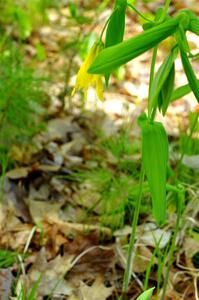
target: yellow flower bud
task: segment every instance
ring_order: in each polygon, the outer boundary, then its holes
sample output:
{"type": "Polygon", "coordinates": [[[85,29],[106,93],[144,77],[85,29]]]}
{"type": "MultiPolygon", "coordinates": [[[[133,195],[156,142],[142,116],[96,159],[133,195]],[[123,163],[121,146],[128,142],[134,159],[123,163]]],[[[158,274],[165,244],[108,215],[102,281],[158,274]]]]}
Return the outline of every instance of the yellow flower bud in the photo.
{"type": "Polygon", "coordinates": [[[77,89],[83,89],[84,93],[84,97],[87,98],[87,93],[89,86],[95,87],[97,96],[100,100],[103,100],[103,93],[104,87],[102,77],[101,75],[91,74],[87,72],[89,68],[97,56],[100,51],[101,51],[103,47],[101,43],[97,42],[96,41],[90,50],[86,58],[78,72],[74,89],[73,90],[71,95],[73,96],[75,93],[77,89]]]}

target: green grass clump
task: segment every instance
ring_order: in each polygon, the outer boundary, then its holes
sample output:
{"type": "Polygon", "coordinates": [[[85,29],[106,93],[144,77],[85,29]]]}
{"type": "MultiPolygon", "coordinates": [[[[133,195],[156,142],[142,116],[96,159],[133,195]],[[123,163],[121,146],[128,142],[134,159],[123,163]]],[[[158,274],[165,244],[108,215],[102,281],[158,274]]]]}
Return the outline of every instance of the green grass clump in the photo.
{"type": "Polygon", "coordinates": [[[13,266],[18,260],[19,253],[15,252],[14,252],[7,250],[0,249],[0,268],[8,268],[13,266]]]}
{"type": "Polygon", "coordinates": [[[9,46],[7,45],[3,47],[2,53],[0,56],[0,146],[0,154],[7,153],[13,144],[21,144],[29,142],[32,136],[41,130],[43,126],[40,120],[41,115],[44,114],[44,109],[42,108],[45,98],[44,94],[41,89],[43,79],[36,76],[32,70],[23,63],[21,55],[14,44],[11,43],[9,46]]]}

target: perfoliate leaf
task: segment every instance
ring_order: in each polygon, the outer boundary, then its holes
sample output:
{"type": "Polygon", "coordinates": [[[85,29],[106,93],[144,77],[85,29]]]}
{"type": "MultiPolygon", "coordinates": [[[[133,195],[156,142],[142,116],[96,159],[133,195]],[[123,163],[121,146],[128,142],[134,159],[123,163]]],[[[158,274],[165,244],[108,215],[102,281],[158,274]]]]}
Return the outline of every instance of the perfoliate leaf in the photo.
{"type": "Polygon", "coordinates": [[[153,294],[153,292],[155,288],[153,288],[155,287],[151,288],[143,292],[137,299],[138,300],[150,300],[153,294]]]}
{"type": "Polygon", "coordinates": [[[125,16],[126,6],[124,5],[120,6],[116,6],[116,7],[112,15],[108,24],[107,31],[106,30],[105,48],[115,45],[116,44],[117,44],[123,40],[125,25],[125,16]]]}
{"type": "MultiPolygon", "coordinates": [[[[172,70],[174,63],[176,57],[178,52],[178,50],[175,46],[163,62],[159,69],[158,70],[153,81],[152,88],[151,86],[151,91],[149,96],[148,105],[148,109],[149,117],[152,113],[153,109],[155,109],[157,107],[158,103],[158,97],[160,94],[160,92],[163,88],[164,84],[167,84],[166,81],[169,75],[172,70]]],[[[164,112],[166,108],[167,109],[169,99],[166,99],[166,101],[164,105],[164,112]]],[[[159,105],[162,109],[162,103],[159,103],[159,105]]],[[[164,99],[161,100],[164,102],[164,99]]],[[[172,75],[171,78],[172,80],[172,75]]],[[[170,96],[169,94],[168,97],[170,96]]]]}
{"type": "Polygon", "coordinates": [[[178,26],[179,18],[174,18],[176,19],[169,20],[136,36],[114,46],[104,49],[97,57],[89,69],[88,72],[96,74],[104,74],[109,73],[116,68],[126,63],[150,49],[170,35],[173,34],[178,26]]]}
{"type": "Polygon", "coordinates": [[[181,58],[184,70],[190,86],[198,102],[199,102],[199,86],[198,81],[194,72],[191,65],[186,53],[182,50],[180,51],[181,57],[181,58]]]}
{"type": "MultiPolygon", "coordinates": [[[[108,24],[107,31],[106,30],[105,48],[115,45],[121,42],[122,42],[124,34],[125,26],[125,17],[127,2],[126,0],[120,1],[122,0],[117,0],[115,6],[115,8],[108,24]]],[[[110,74],[108,72],[105,77],[107,85],[108,85],[108,82],[110,74]]]]}
{"type": "Polygon", "coordinates": [[[175,67],[174,62],[169,73],[164,83],[160,92],[160,94],[158,98],[159,103],[159,110],[161,110],[163,115],[165,115],[168,107],[171,100],[171,96],[173,92],[174,87],[175,71],[175,67]],[[162,101],[159,101],[160,100],[162,101]]]}
{"type": "Polygon", "coordinates": [[[184,45],[184,41],[186,38],[185,34],[181,27],[181,25],[176,33],[176,38],[180,51],[181,59],[184,70],[190,86],[198,102],[199,102],[199,86],[198,81],[195,74],[193,70],[190,62],[186,52],[186,48],[184,45]],[[185,38],[183,36],[184,34],[185,38]]]}
{"type": "Polygon", "coordinates": [[[168,139],[165,130],[163,126],[160,122],[149,122],[145,114],[138,117],[138,124],[140,125],[142,133],[142,159],[144,167],[148,181],[151,194],[152,198],[152,211],[157,223],[160,225],[165,223],[166,219],[166,177],[168,158],[168,139]]]}
{"type": "MultiPolygon", "coordinates": [[[[188,94],[192,91],[190,86],[191,85],[187,84],[185,85],[184,85],[180,87],[173,91],[172,96],[171,94],[171,99],[170,101],[172,102],[183,97],[184,96],[188,94]]],[[[199,85],[199,80],[197,80],[198,82],[199,85]]]]}

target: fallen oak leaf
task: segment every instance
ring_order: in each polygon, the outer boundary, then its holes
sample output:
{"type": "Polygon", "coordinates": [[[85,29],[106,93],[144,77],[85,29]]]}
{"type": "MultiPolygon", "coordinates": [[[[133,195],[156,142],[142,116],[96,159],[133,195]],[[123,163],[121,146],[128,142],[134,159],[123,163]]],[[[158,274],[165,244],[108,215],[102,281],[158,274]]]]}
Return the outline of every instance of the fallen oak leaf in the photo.
{"type": "Polygon", "coordinates": [[[80,292],[80,298],[78,299],[89,300],[106,300],[112,293],[114,288],[112,287],[106,287],[103,282],[102,278],[100,276],[96,278],[96,279],[92,285],[93,286],[89,286],[87,285],[83,282],[80,283],[79,294],[80,292]]]}
{"type": "Polygon", "coordinates": [[[29,167],[19,167],[21,168],[16,168],[11,170],[6,173],[6,177],[10,179],[16,180],[17,179],[26,178],[31,170],[31,168],[29,167]]]}
{"type": "MultiPolygon", "coordinates": [[[[22,282],[22,286],[24,286],[26,291],[30,291],[40,276],[41,276],[37,291],[37,300],[43,299],[44,296],[51,296],[59,299],[63,296],[67,296],[71,295],[73,290],[73,286],[68,282],[64,278],[65,274],[69,271],[72,265],[71,264],[73,257],[72,255],[56,256],[54,260],[47,261],[47,253],[43,247],[38,254],[34,263],[26,275],[21,275],[19,279],[19,283],[22,282]]],[[[20,294],[20,288],[19,291],[20,294]]]]}

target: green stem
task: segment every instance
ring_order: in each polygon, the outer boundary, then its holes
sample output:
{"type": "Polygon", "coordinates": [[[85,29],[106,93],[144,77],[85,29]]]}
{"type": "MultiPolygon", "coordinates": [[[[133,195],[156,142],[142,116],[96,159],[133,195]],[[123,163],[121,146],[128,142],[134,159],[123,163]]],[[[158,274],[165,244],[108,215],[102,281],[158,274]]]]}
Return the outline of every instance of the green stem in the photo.
{"type": "Polygon", "coordinates": [[[164,21],[165,18],[169,8],[171,1],[172,0],[166,0],[165,3],[162,14],[159,21],[160,23],[164,21]]]}
{"type": "Polygon", "coordinates": [[[163,300],[165,299],[166,287],[167,287],[170,270],[171,267],[173,262],[173,258],[176,246],[176,240],[177,234],[179,230],[181,216],[182,210],[182,206],[184,198],[184,192],[182,189],[178,194],[178,200],[177,217],[176,224],[174,230],[171,247],[170,250],[170,254],[167,268],[165,277],[164,279],[162,297],[161,295],[161,300],[163,300]]]}
{"type": "Polygon", "coordinates": [[[131,8],[133,10],[143,19],[148,22],[152,23],[152,21],[144,16],[136,7],[129,3],[127,3],[127,6],[131,8]]]}
{"type": "MultiPolygon", "coordinates": [[[[154,78],[155,68],[157,53],[158,45],[156,45],[153,50],[153,52],[151,64],[150,73],[149,86],[148,95],[148,99],[150,99],[151,91],[154,78]]],[[[151,121],[153,121],[155,116],[156,110],[155,108],[153,111],[153,112],[152,116],[149,116],[151,121]]]]}
{"type": "Polygon", "coordinates": [[[141,203],[142,193],[142,191],[145,173],[142,165],[141,170],[138,195],[136,199],[134,215],[133,216],[132,228],[129,245],[128,254],[127,263],[124,275],[123,288],[123,292],[124,296],[126,294],[128,290],[128,286],[131,278],[132,268],[133,249],[135,240],[136,231],[141,203]]]}
{"type": "MultiPolygon", "coordinates": [[[[149,88],[148,99],[150,99],[151,90],[154,78],[155,68],[155,66],[157,54],[158,45],[157,44],[154,48],[153,53],[151,65],[150,74],[149,88]]],[[[157,21],[157,23],[159,23],[163,22],[167,13],[171,0],[166,0],[165,3],[161,17],[157,21]]],[[[157,103],[153,110],[151,116],[149,116],[150,121],[153,122],[153,120],[154,120],[157,108],[157,103]]]]}
{"type": "Polygon", "coordinates": [[[109,22],[112,15],[111,13],[111,15],[107,20],[104,26],[100,35],[100,38],[99,38],[102,43],[102,41],[103,35],[106,28],[109,22]]]}

